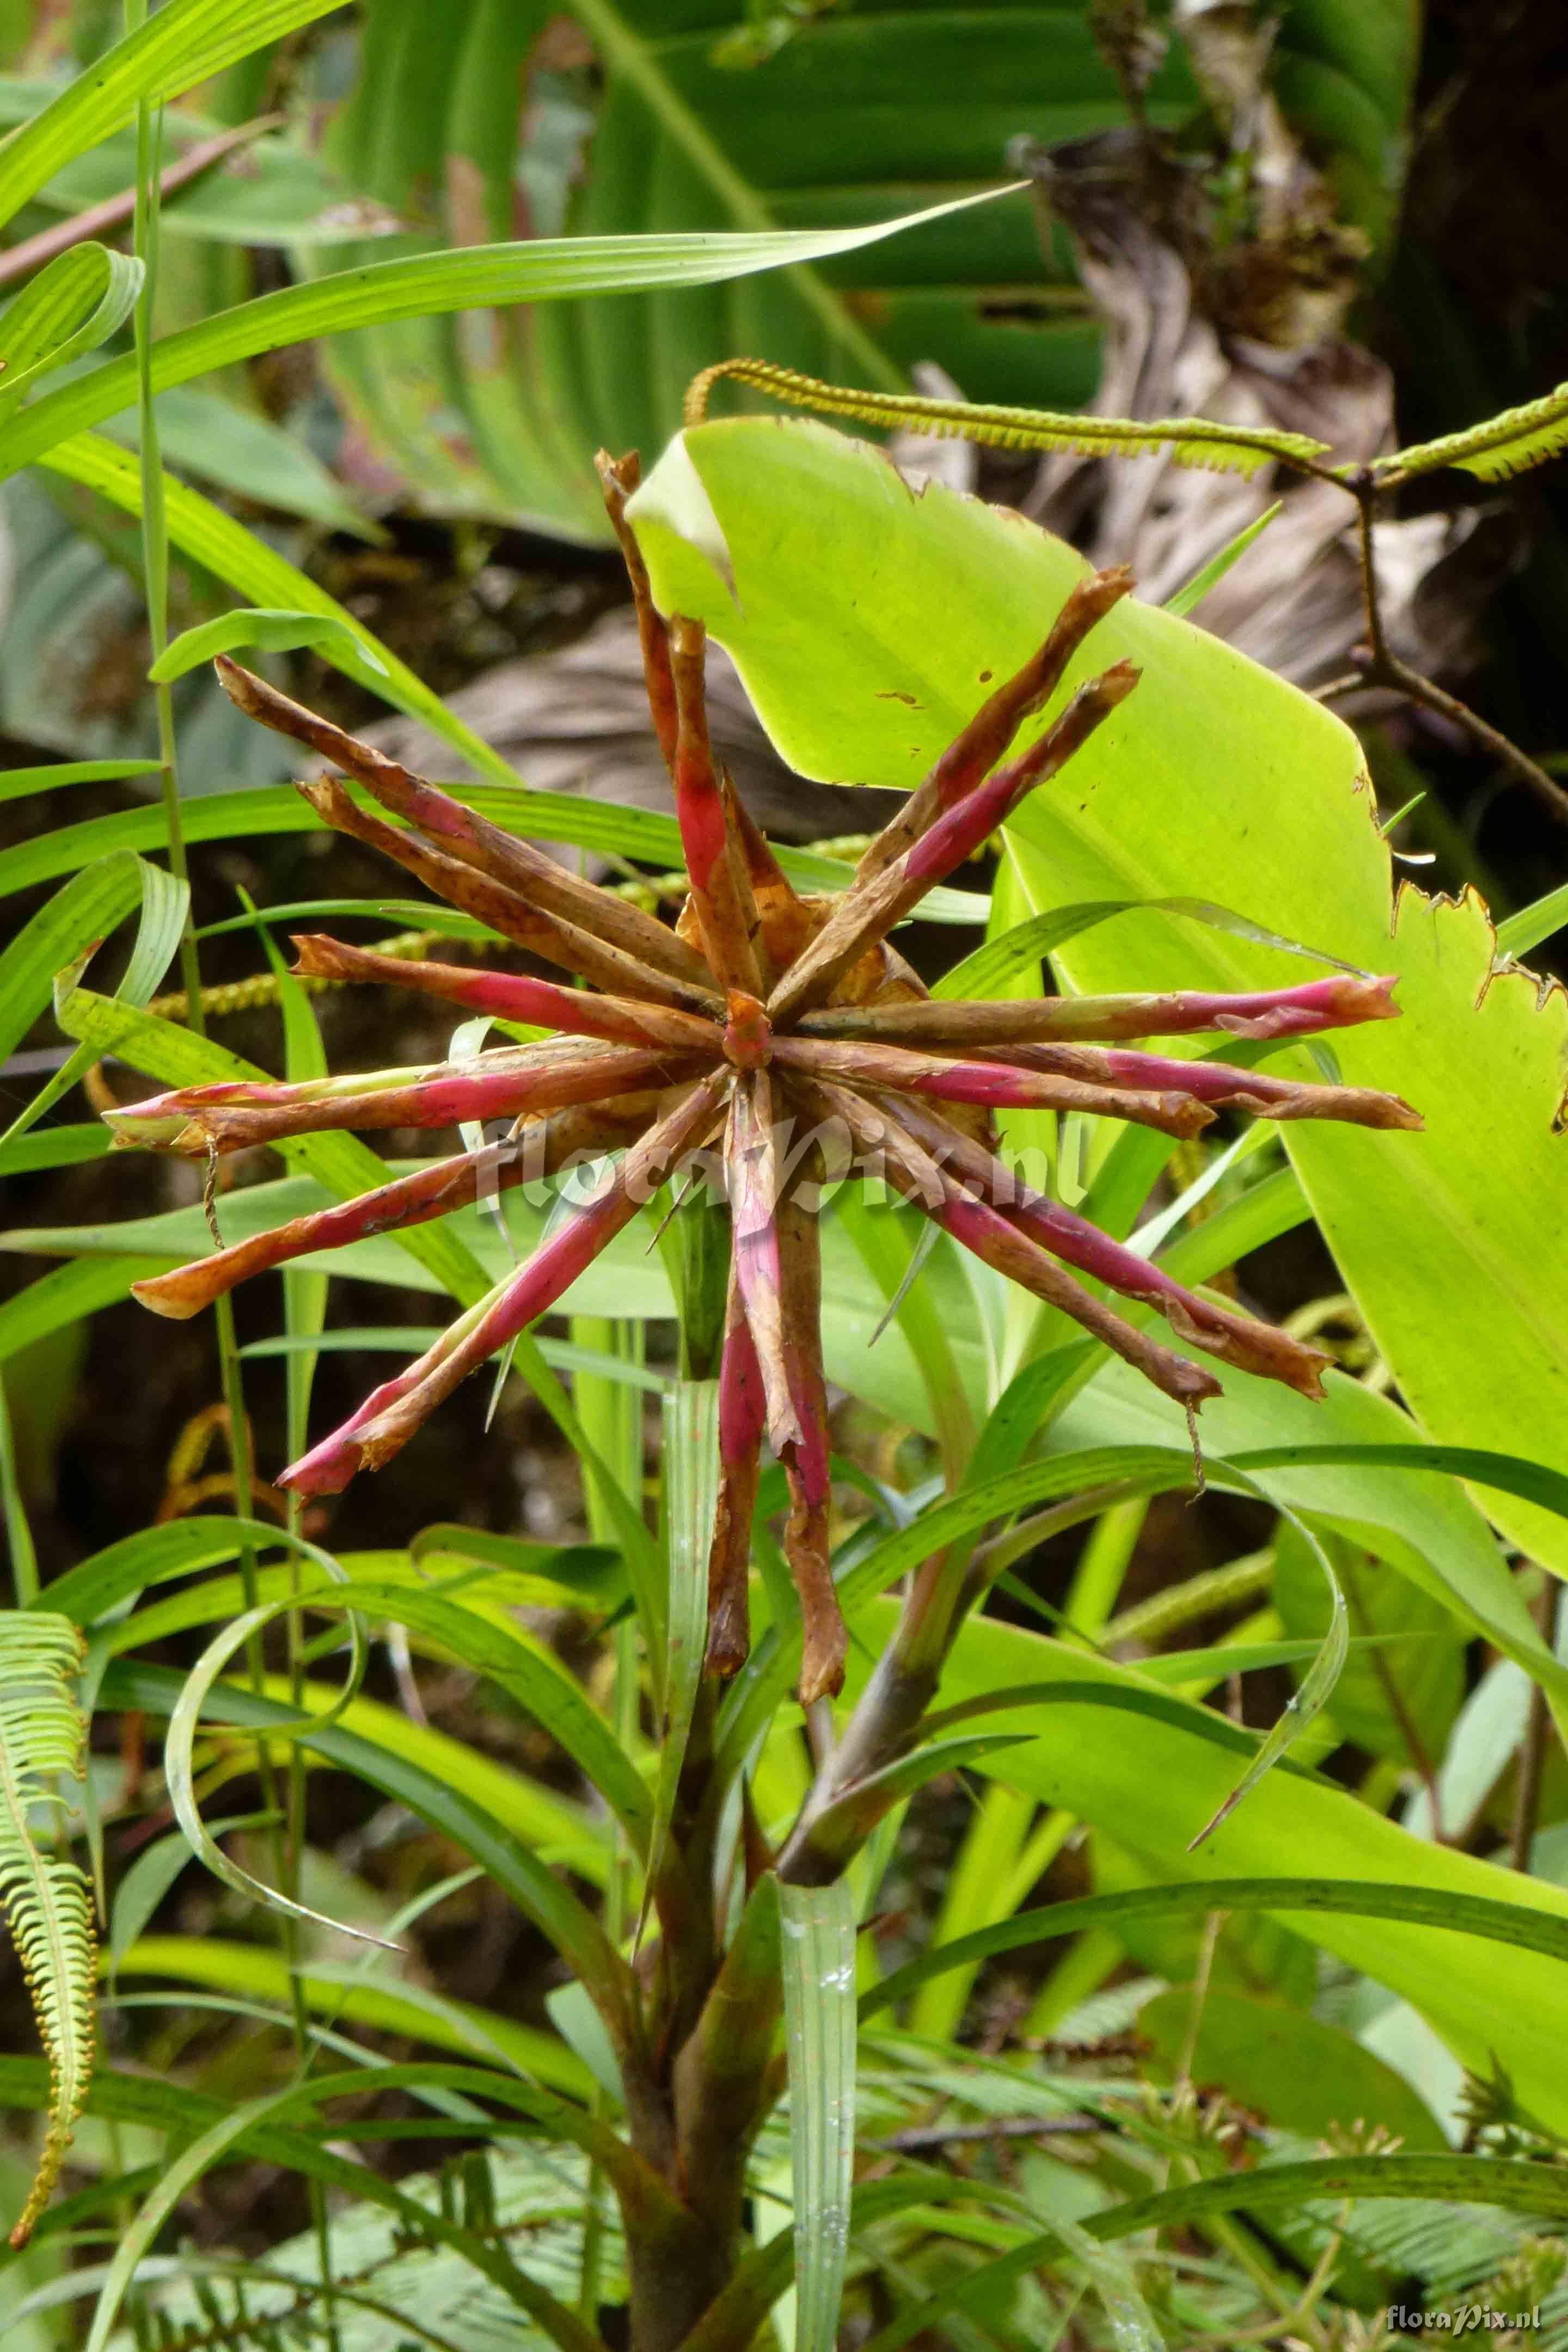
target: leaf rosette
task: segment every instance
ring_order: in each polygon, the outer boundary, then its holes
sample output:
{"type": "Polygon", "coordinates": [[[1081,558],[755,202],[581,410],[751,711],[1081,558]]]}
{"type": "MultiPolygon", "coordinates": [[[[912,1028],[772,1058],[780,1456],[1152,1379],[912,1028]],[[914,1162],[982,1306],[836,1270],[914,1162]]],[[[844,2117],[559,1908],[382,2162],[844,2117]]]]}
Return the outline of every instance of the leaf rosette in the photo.
{"type": "Polygon", "coordinates": [[[819,1208],[826,1166],[876,1175],[982,1262],[1067,1314],[1194,1416],[1218,1379],[1117,1311],[1100,1288],[1160,1310],[1177,1340],[1315,1398],[1325,1357],[1279,1328],[1194,1291],[1027,1183],[998,1155],[991,1113],[1017,1107],[1111,1117],[1190,1139],[1224,1111],[1410,1129],[1422,1122],[1397,1096],[1149,1054],[1127,1041],[1204,1033],[1281,1041],[1395,1014],[1389,981],[1346,971],[1282,990],[933,1002],[890,934],[1117,713],[1140,675],[1123,660],[1086,681],[1021,751],[1019,732],[1051,703],[1078,649],[1132,583],[1124,568],[1085,573],[1032,657],[984,700],[863,856],[848,889],[822,898],[795,890],[712,752],[706,719],[703,625],[658,610],[625,508],[639,481],[636,457],[599,462],[606,503],[633,581],[652,719],[671,780],[689,892],[674,925],[582,877],[220,656],[218,676],[241,709],[321,755],[331,772],[298,786],[328,824],[376,849],[514,948],[584,983],[382,956],[322,937],[296,939],[300,973],[398,986],[552,1036],[440,1065],[275,1085],[232,1083],[181,1088],[108,1114],[121,1141],[205,1159],[316,1131],[505,1122],[505,1136],[134,1286],[155,1312],[187,1318],[250,1276],[324,1248],[433,1219],[516,1184],[593,1167],[538,1249],[280,1478],[300,1494],[332,1493],[394,1455],[466,1377],[560,1302],[588,1265],[656,1194],[696,1168],[728,1202],[732,1242],[720,1375],[721,1479],[710,1562],[709,1669],[732,1673],[745,1658],[752,1525],[764,1439],[783,1465],[791,1498],[784,1547],[803,1603],[803,1700],[839,1688],[847,1641],[829,1565],[830,1452],[820,1328],[819,1208]]]}

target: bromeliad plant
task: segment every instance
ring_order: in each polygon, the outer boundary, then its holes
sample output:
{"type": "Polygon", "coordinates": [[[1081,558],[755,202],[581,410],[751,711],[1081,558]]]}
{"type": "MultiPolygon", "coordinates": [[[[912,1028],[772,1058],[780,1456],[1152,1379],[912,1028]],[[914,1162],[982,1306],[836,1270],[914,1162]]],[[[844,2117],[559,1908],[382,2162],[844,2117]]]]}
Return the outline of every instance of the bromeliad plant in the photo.
{"type": "Polygon", "coordinates": [[[226,1083],[177,1089],[108,1114],[118,1141],[205,1159],[327,1129],[444,1128],[465,1121],[510,1120],[509,1136],[135,1286],[142,1303],[164,1316],[189,1318],[247,1277],[313,1251],[441,1216],[479,1196],[620,1153],[534,1254],[279,1478],[297,1495],[332,1494],[397,1453],[462,1381],[548,1311],[641,1207],[706,1153],[733,1221],[720,1367],[721,1477],[709,1571],[708,1670],[730,1676],[748,1656],[748,1583],[763,1433],[784,1468],[791,1501],[784,1540],[805,1623],[799,1696],[807,1706],[842,1687],[847,1636],[829,1564],[830,1454],[820,1327],[819,1196],[827,1160],[871,1169],[984,1263],[1071,1318],[1184,1407],[1190,1422],[1220,1382],[1112,1309],[1065,1265],[1163,1314],[1176,1336],[1215,1358],[1318,1397],[1326,1356],[1274,1327],[1201,1297],[1018,1178],[994,1150],[994,1106],[1105,1115],[1191,1139],[1224,1110],[1410,1129],[1420,1117],[1396,1096],[1125,1049],[1121,1039],[1210,1031],[1260,1041],[1293,1038],[1394,1014],[1389,981],[1348,973],[1280,991],[934,1003],[889,935],[1110,717],[1139,680],[1126,661],[1082,685],[1026,749],[1007,756],[1022,726],[1047,705],[1089,632],[1132,584],[1125,569],[1092,573],[1076,585],[1036,655],[987,699],[864,854],[852,886],[837,898],[797,895],[711,752],[704,707],[702,625],[658,612],[625,507],[639,478],[636,457],[600,460],[607,503],[632,575],[653,721],[672,780],[690,892],[673,929],[518,840],[222,656],[218,671],[237,705],[343,772],[299,786],[327,824],[382,851],[468,916],[589,985],[400,961],[316,936],[296,939],[300,974],[390,983],[556,1036],[450,1064],[280,1085],[226,1083]],[[356,781],[397,824],[360,806],[345,780],[356,781]]]}

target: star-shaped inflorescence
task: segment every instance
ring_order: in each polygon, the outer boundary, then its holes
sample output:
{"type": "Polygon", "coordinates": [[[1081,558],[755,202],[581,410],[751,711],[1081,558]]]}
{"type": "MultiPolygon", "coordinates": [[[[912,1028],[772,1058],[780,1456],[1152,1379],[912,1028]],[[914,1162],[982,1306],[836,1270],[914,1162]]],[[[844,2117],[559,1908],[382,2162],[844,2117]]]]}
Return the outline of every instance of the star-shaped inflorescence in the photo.
{"type": "Polygon", "coordinates": [[[1185,1289],[1155,1265],[1026,1183],[995,1155],[992,1109],[1022,1105],[1101,1114],[1191,1138],[1226,1108],[1278,1118],[1331,1118],[1384,1129],[1421,1125],[1396,1097],[1129,1050],[1122,1040],[1205,1032],[1283,1040],[1394,1014],[1390,981],[1342,974],[1280,991],[935,1003],[888,935],[1087,740],[1138,682],[1125,661],[1082,685],[1026,750],[1007,757],[1022,722],[1046,707],[1087,634],[1131,584],[1122,569],[1084,578],[1030,661],[990,697],[867,851],[842,896],[798,895],[712,754],[705,718],[703,626],[658,613],[624,508],[638,479],[636,457],[599,461],[607,503],[632,575],[653,720],[671,778],[690,892],[675,927],[569,870],[224,659],[218,671],[239,708],[320,753],[397,823],[365,808],[333,774],[298,786],[329,824],[383,852],[453,906],[584,985],[378,955],[321,937],[296,939],[300,973],[395,985],[557,1035],[455,1063],[286,1085],[218,1084],[170,1092],[110,1115],[121,1140],[205,1158],[324,1129],[448,1128],[459,1121],[511,1121],[507,1139],[427,1165],[352,1202],[316,1212],[134,1288],[156,1312],[187,1318],[248,1276],[310,1253],[444,1215],[487,1194],[595,1160],[599,1181],[528,1258],[281,1476],[307,1495],[331,1493],[397,1452],[459,1381],[552,1307],[636,1212],[696,1157],[722,1167],[734,1234],[720,1377],[721,1482],[710,1559],[709,1667],[731,1673],[745,1656],[752,1524],[764,1435],[784,1469],[791,1501],[784,1545],[804,1606],[803,1699],[839,1687],[846,1640],[829,1570],[830,1454],[821,1343],[817,1204],[824,1149],[850,1151],[976,1256],[1073,1318],[1192,1413],[1220,1383],[1117,1311],[1067,1268],[1162,1313],[1176,1337],[1212,1356],[1317,1397],[1324,1357],[1278,1328],[1185,1289]]]}

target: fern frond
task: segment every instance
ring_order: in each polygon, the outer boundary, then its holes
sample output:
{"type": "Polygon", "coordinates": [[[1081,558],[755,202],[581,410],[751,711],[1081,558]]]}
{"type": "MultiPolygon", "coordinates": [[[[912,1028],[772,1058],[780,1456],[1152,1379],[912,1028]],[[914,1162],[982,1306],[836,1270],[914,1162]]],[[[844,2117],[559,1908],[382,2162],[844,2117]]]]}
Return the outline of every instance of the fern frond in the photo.
{"type": "Polygon", "coordinates": [[[72,1689],[80,1664],[83,1641],[77,1626],[64,1616],[28,1611],[0,1614],[0,1900],[23,1970],[52,2079],[47,2137],[26,2204],[10,2236],[13,2248],[25,2245],[58,2178],[89,2086],[94,2055],[96,1950],[89,1884],[74,1862],[46,1857],[35,1841],[29,1816],[39,1804],[60,1801],[52,1783],[58,1778],[79,1779],[85,1760],[85,1725],[72,1689]]]}
{"type": "Polygon", "coordinates": [[[837,387],[763,361],[739,359],[718,363],[694,378],[685,397],[684,420],[688,426],[702,422],[712,385],[726,379],[787,403],[874,426],[900,427],[1002,447],[1069,451],[1089,457],[1137,457],[1163,452],[1180,465],[1251,475],[1268,463],[1281,463],[1308,473],[1324,473],[1318,462],[1330,446],[1299,434],[1237,426],[1202,418],[1136,420],[949,401],[915,394],[885,394],[837,387]]]}
{"type": "Polygon", "coordinates": [[[1458,467],[1483,480],[1503,479],[1543,463],[1568,448],[1568,383],[1534,402],[1502,413],[1464,431],[1394,452],[1373,467],[1380,486],[1385,487],[1444,467],[1458,467]]]}

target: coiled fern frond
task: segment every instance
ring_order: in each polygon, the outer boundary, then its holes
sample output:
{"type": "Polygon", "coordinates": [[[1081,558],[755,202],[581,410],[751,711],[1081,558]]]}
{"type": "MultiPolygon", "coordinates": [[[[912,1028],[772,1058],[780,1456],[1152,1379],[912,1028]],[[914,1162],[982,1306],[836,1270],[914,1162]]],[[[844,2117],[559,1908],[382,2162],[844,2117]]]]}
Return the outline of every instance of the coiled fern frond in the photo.
{"type": "Polygon", "coordinates": [[[27,2201],[10,2235],[13,2247],[25,2245],[58,2178],[76,2123],[85,2105],[94,2054],[96,1950],[89,1884],[73,1861],[47,1858],[36,1841],[32,1819],[39,1804],[62,1801],[54,1782],[79,1777],[84,1761],[85,1723],[73,1693],[83,1645],[78,1627],[62,1615],[21,1611],[0,1614],[0,1901],[23,1969],[51,2076],[49,2127],[27,2201]]]}

